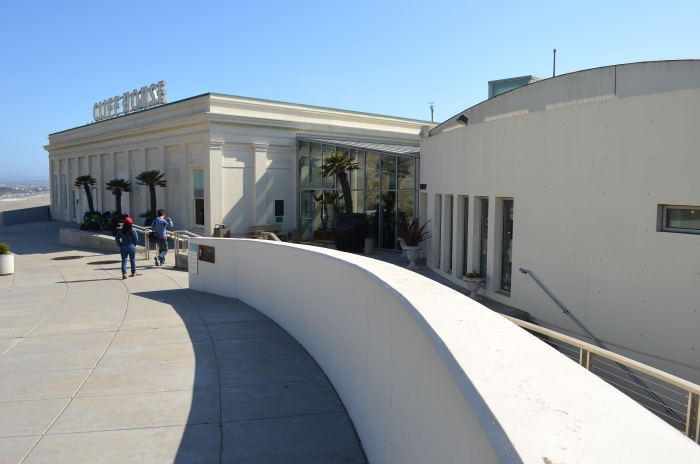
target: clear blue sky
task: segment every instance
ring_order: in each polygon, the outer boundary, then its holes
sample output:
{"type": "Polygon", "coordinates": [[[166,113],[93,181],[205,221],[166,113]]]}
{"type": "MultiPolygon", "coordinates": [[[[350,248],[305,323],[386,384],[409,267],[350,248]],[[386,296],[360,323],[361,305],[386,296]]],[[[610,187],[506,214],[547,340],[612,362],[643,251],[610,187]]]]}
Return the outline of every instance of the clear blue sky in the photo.
{"type": "Polygon", "coordinates": [[[93,103],[166,78],[169,102],[208,92],[215,92],[422,119],[430,119],[428,102],[435,101],[435,121],[443,120],[486,98],[488,80],[531,74],[551,77],[552,48],[557,48],[557,74],[625,62],[700,57],[700,1],[636,1],[538,2],[414,1],[392,2],[356,0],[349,2],[310,1],[146,2],[45,2],[0,0],[0,176],[49,176],[44,148],[48,134],[91,122],[93,103]]]}

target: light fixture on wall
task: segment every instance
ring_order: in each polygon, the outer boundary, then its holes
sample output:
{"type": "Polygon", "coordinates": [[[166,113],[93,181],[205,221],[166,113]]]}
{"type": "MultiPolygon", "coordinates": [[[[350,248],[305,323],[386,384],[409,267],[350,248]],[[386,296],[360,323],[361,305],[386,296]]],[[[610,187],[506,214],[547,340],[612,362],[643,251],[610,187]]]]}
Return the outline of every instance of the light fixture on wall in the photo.
{"type": "Polygon", "coordinates": [[[463,125],[467,127],[468,123],[469,118],[464,115],[460,115],[457,119],[457,123],[458,122],[463,125]]]}

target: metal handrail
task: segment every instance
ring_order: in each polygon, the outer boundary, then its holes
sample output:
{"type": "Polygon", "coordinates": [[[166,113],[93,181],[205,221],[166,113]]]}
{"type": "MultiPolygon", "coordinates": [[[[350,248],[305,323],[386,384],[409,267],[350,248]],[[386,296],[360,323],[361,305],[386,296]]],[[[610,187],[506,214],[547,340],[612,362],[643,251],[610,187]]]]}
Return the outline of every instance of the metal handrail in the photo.
{"type": "Polygon", "coordinates": [[[700,416],[698,412],[698,400],[700,396],[700,385],[694,383],[608,350],[546,328],[506,315],[501,315],[522,328],[559,340],[580,349],[579,364],[591,371],[594,355],[614,362],[619,365],[628,366],[644,374],[672,385],[686,392],[688,399],[686,420],[678,419],[680,423],[685,423],[685,434],[697,443],[700,436],[697,432],[700,427],[700,416]]]}
{"type": "MultiPolygon", "coordinates": [[[[600,348],[607,351],[603,344],[588,331],[563,304],[555,295],[550,292],[547,288],[537,277],[532,271],[522,268],[518,269],[523,273],[531,276],[532,278],[540,287],[585,334],[600,348]]],[[[630,376],[640,387],[644,389],[651,398],[658,403],[673,417],[680,422],[683,422],[679,415],[668,406],[650,389],[624,365],[617,362],[618,366],[630,376]]],[[[689,396],[689,406],[691,402],[689,396]]]]}

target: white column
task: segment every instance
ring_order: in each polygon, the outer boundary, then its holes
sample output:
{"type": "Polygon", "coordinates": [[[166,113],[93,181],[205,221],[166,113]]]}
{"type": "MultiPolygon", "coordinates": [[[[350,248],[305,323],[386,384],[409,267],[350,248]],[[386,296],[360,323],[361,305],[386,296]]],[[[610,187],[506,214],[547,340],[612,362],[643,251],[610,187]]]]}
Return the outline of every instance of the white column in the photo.
{"type": "MultiPolygon", "coordinates": [[[[161,145],[158,148],[158,161],[156,169],[157,169],[166,176],[164,178],[170,185],[170,181],[167,177],[167,174],[165,160],[165,147],[161,145]]],[[[167,203],[167,190],[166,192],[167,186],[164,188],[158,188],[158,201],[161,206],[159,207],[168,211],[169,207],[167,203]]]]}
{"type": "Polygon", "coordinates": [[[102,157],[103,155],[98,153],[97,156],[97,193],[98,197],[97,200],[96,209],[102,212],[106,211],[106,202],[104,198],[103,199],[105,191],[103,181],[103,168],[102,157]]]}
{"type": "Polygon", "coordinates": [[[180,225],[176,225],[176,229],[189,229],[194,226],[193,201],[193,187],[192,170],[190,166],[190,161],[186,151],[186,145],[184,142],[180,144],[180,171],[181,181],[180,190],[179,207],[183,213],[182,215],[184,222],[180,225]]]}
{"type": "Polygon", "coordinates": [[[464,203],[468,200],[463,196],[455,196],[454,202],[453,223],[454,246],[453,249],[453,270],[452,274],[454,277],[459,279],[463,274],[464,265],[463,261],[464,239],[464,203]]]}
{"type": "Polygon", "coordinates": [[[212,236],[214,225],[222,222],[222,181],[223,159],[223,150],[224,142],[220,141],[209,141],[209,151],[205,155],[203,160],[204,168],[205,211],[205,236],[212,236]]]}
{"type": "Polygon", "coordinates": [[[478,198],[475,198],[472,194],[465,200],[469,202],[468,212],[469,216],[467,226],[467,250],[467,263],[465,267],[465,272],[478,272],[478,236],[478,208],[477,204],[478,198]]]}
{"type": "Polygon", "coordinates": [[[253,187],[253,216],[255,224],[267,224],[267,201],[266,194],[267,180],[266,176],[267,164],[267,152],[269,144],[256,143],[254,146],[254,164],[253,187]]]}
{"type": "Polygon", "coordinates": [[[292,160],[291,164],[293,169],[291,173],[292,179],[291,205],[285,207],[286,209],[291,212],[292,216],[291,220],[292,222],[292,229],[296,229],[299,228],[299,202],[298,183],[299,169],[298,165],[297,144],[295,143],[292,147],[291,152],[292,160]]]}
{"type": "Polygon", "coordinates": [[[489,197],[488,226],[488,238],[487,261],[487,290],[496,291],[499,284],[494,280],[499,278],[494,272],[497,266],[496,259],[497,261],[496,245],[497,225],[498,221],[496,220],[497,202],[497,197],[489,197]]]}
{"type": "Polygon", "coordinates": [[[442,272],[449,273],[450,269],[450,264],[452,241],[452,237],[450,237],[452,230],[451,226],[452,210],[450,207],[450,200],[451,196],[445,193],[442,197],[442,209],[441,232],[442,236],[441,241],[441,258],[440,269],[442,272]]]}

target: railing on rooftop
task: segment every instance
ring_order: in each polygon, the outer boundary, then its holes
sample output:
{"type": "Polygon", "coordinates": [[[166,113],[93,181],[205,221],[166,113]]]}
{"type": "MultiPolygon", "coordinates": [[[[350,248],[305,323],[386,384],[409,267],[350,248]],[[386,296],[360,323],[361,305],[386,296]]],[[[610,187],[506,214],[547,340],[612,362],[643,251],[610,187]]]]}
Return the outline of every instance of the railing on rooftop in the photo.
{"type": "Polygon", "coordinates": [[[700,396],[700,385],[685,380],[639,362],[586,342],[534,324],[503,315],[513,323],[532,332],[546,343],[624,393],[683,433],[695,442],[699,443],[700,416],[698,412],[698,404],[700,396]],[[631,374],[644,382],[643,386],[629,378],[631,374]],[[659,403],[652,395],[663,399],[663,403],[659,403]]]}

